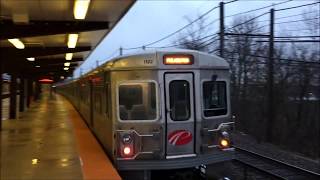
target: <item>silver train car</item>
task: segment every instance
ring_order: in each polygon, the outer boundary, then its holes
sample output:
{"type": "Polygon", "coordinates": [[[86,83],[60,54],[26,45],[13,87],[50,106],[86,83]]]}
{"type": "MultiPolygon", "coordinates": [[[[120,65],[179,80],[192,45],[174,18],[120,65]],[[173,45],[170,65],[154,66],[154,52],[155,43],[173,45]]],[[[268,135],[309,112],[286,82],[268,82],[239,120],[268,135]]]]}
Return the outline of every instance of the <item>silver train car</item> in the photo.
{"type": "Polygon", "coordinates": [[[155,170],[194,167],[229,160],[233,158],[232,140],[230,134],[233,129],[233,124],[231,117],[229,78],[229,65],[223,58],[192,50],[171,49],[169,50],[145,51],[139,53],[115,58],[77,79],[57,85],[57,91],[69,99],[81,115],[100,142],[118,170],[122,171],[135,170],[155,170]]]}

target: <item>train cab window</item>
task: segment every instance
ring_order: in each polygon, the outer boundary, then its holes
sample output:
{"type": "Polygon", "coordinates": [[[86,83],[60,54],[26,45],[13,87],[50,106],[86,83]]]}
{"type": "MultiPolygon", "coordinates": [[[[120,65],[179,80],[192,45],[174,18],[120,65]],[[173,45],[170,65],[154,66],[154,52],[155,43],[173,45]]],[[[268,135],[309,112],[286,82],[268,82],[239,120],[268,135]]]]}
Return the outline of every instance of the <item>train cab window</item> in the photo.
{"type": "Polygon", "coordinates": [[[169,86],[170,100],[170,115],[172,120],[177,121],[181,121],[188,120],[190,117],[190,90],[188,81],[182,80],[175,80],[170,82],[169,86]]]}
{"type": "Polygon", "coordinates": [[[119,87],[119,116],[121,120],[152,120],[156,119],[156,88],[155,83],[151,82],[144,82],[140,83],[122,84],[119,87]]]}
{"type": "Polygon", "coordinates": [[[226,87],[226,82],[220,81],[208,81],[203,83],[203,96],[204,112],[204,116],[207,117],[223,115],[227,114],[227,106],[226,87]]]}

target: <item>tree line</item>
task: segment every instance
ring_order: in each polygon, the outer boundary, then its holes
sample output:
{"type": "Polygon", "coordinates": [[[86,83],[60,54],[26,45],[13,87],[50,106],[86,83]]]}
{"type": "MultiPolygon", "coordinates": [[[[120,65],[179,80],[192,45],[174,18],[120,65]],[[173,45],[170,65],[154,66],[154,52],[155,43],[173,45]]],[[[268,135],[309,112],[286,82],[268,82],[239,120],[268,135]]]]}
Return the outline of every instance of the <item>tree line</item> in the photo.
{"type": "MultiPolygon", "coordinates": [[[[273,71],[274,84],[273,89],[274,101],[273,105],[274,111],[273,120],[271,125],[271,129],[266,128],[269,122],[268,118],[268,97],[267,92],[268,80],[268,63],[270,59],[268,57],[268,38],[261,36],[253,36],[256,34],[264,34],[268,27],[256,19],[249,21],[253,16],[240,15],[234,18],[230,26],[226,26],[225,34],[231,34],[224,37],[225,41],[224,46],[224,58],[229,62],[231,77],[231,98],[233,113],[236,117],[236,126],[237,130],[250,134],[255,137],[261,142],[268,141],[281,147],[288,150],[298,152],[311,157],[319,158],[320,108],[320,45],[319,40],[320,28],[319,13],[311,8],[304,11],[301,16],[302,22],[297,22],[295,28],[304,28],[303,31],[294,32],[279,23],[276,29],[280,30],[275,36],[273,71]],[[267,138],[267,133],[272,134],[272,139],[267,138]]],[[[219,36],[211,36],[206,39],[206,34],[212,30],[205,27],[206,20],[202,19],[188,28],[184,33],[180,33],[174,43],[183,48],[198,50],[210,53],[217,54],[219,50],[219,36]]]]}

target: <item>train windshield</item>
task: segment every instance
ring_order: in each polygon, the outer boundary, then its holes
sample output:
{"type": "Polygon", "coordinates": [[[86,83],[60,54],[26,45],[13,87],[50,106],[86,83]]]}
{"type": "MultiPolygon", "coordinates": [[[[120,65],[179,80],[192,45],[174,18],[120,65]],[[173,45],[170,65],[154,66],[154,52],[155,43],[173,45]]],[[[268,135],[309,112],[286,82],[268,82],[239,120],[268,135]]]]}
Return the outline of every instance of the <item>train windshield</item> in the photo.
{"type": "Polygon", "coordinates": [[[170,83],[169,87],[170,95],[170,115],[172,120],[177,121],[181,121],[188,120],[190,117],[190,90],[188,81],[182,80],[175,80],[170,83]]]}
{"type": "Polygon", "coordinates": [[[119,88],[119,116],[121,120],[152,120],[156,119],[156,86],[154,82],[143,82],[139,83],[125,83],[120,85],[119,88]]]}
{"type": "Polygon", "coordinates": [[[204,115],[207,117],[223,115],[227,114],[227,107],[226,88],[226,82],[222,81],[207,81],[203,83],[203,97],[204,111],[204,115]]]}

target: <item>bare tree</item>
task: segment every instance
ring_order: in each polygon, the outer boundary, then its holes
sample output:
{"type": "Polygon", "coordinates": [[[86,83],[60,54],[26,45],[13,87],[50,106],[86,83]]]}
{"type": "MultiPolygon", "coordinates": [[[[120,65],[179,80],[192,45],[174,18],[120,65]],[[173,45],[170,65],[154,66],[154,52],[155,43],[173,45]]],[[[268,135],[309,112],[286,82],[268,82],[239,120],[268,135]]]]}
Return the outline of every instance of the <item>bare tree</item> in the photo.
{"type": "Polygon", "coordinates": [[[207,36],[209,28],[205,24],[206,20],[203,18],[201,18],[193,24],[191,18],[186,17],[187,21],[192,24],[182,33],[180,33],[178,37],[174,42],[174,44],[178,44],[178,47],[183,48],[195,50],[203,51],[207,52],[209,48],[206,41],[209,38],[202,38],[206,36],[207,36]]]}
{"type": "MultiPolygon", "coordinates": [[[[282,145],[283,147],[309,155],[319,157],[319,122],[317,121],[320,117],[320,72],[320,64],[311,64],[308,62],[320,62],[320,43],[306,44],[290,43],[279,43],[274,46],[274,93],[275,115],[271,131],[274,136],[273,143],[282,145]],[[311,97],[318,96],[317,101],[311,100],[311,97]],[[308,143],[304,143],[304,138],[308,139],[308,143]],[[298,148],[302,146],[307,148],[298,148]]],[[[229,62],[231,75],[231,97],[233,112],[236,116],[237,129],[258,137],[258,140],[265,140],[267,133],[265,127],[267,120],[267,84],[268,42],[261,42],[264,38],[251,36],[250,34],[262,34],[258,21],[254,20],[250,21],[251,16],[239,16],[234,18],[230,26],[226,26],[226,33],[233,34],[225,36],[225,59],[229,62]]],[[[205,20],[201,19],[196,23],[192,24],[184,33],[180,34],[175,43],[184,48],[206,51],[217,47],[217,43],[212,43],[215,39],[207,35],[216,33],[206,29],[205,20]]],[[[301,26],[305,25],[309,31],[307,35],[314,36],[319,35],[320,23],[319,16],[319,12],[314,13],[303,13],[309,16],[302,16],[305,20],[301,26]]],[[[294,34],[288,32],[283,29],[280,35],[294,37],[294,34]]],[[[315,41],[320,38],[314,38],[315,41]]]]}
{"type": "Polygon", "coordinates": [[[247,23],[243,23],[253,18],[250,16],[239,16],[234,18],[231,27],[235,28],[227,28],[227,33],[238,34],[241,35],[227,36],[225,49],[226,53],[225,58],[229,62],[231,71],[232,100],[234,112],[237,115],[238,127],[242,130],[261,137],[261,132],[256,131],[256,127],[262,124],[259,116],[259,112],[263,112],[263,106],[259,106],[253,105],[259,102],[264,101],[263,96],[260,91],[264,89],[261,84],[264,80],[265,75],[264,73],[265,65],[263,60],[257,56],[265,55],[265,44],[255,42],[260,39],[248,36],[248,34],[256,34],[260,33],[257,27],[259,25],[257,21],[253,20],[247,23]],[[257,115],[256,118],[252,118],[253,114],[257,115]]]}

